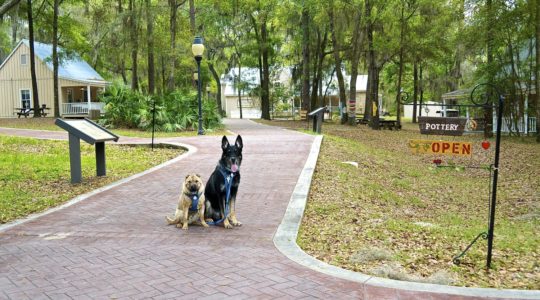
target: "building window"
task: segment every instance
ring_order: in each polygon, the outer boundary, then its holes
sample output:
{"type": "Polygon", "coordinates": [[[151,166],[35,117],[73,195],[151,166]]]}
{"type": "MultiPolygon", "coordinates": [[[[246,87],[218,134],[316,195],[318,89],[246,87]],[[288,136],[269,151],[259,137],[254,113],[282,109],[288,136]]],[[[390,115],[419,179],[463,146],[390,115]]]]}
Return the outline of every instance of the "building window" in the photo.
{"type": "Polygon", "coordinates": [[[67,90],[67,97],[68,103],[72,103],[73,101],[73,89],[69,88],[67,90]]]}
{"type": "Polygon", "coordinates": [[[30,90],[26,89],[22,90],[21,91],[21,102],[22,108],[30,108],[31,106],[31,95],[30,90]]]}
{"type": "Polygon", "coordinates": [[[26,54],[21,54],[20,57],[20,61],[21,65],[27,65],[28,55],[26,54]]]}

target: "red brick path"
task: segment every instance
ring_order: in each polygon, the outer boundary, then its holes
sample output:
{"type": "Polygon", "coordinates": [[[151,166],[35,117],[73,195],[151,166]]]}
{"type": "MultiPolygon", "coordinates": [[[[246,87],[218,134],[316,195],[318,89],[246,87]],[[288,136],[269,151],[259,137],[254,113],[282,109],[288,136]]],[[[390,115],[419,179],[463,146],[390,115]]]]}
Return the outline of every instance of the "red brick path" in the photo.
{"type": "MultiPolygon", "coordinates": [[[[248,121],[228,121],[228,128],[244,137],[244,159],[241,170],[242,178],[237,201],[237,215],[244,226],[230,230],[219,227],[203,228],[192,224],[187,232],[166,224],[164,216],[174,212],[181,181],[188,172],[197,172],[207,179],[218,161],[220,154],[220,137],[212,136],[166,139],[189,144],[198,148],[197,152],[178,162],[91,197],[74,205],[0,232],[0,299],[108,299],[113,298],[142,299],[221,299],[225,298],[244,299],[292,299],[311,298],[334,299],[451,299],[448,295],[420,293],[378,288],[325,275],[292,262],[276,249],[271,239],[282,218],[313,141],[313,136],[261,125],[248,121]]],[[[66,138],[67,134],[32,131],[0,129],[0,133],[51,138],[66,138]]]]}

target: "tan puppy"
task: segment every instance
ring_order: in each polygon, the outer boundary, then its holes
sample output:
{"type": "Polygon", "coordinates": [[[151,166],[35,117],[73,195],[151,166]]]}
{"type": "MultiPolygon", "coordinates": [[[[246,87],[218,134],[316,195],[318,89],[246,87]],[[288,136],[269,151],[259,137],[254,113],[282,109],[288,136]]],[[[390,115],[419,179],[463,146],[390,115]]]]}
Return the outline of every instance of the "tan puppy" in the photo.
{"type": "Polygon", "coordinates": [[[209,227],[204,218],[205,206],[204,185],[200,176],[196,174],[188,174],[186,177],[182,187],[182,192],[179,198],[178,205],[175,212],[174,218],[166,217],[166,219],[169,225],[173,224],[177,224],[177,227],[182,227],[182,229],[188,229],[188,225],[198,220],[202,226],[209,227]]]}

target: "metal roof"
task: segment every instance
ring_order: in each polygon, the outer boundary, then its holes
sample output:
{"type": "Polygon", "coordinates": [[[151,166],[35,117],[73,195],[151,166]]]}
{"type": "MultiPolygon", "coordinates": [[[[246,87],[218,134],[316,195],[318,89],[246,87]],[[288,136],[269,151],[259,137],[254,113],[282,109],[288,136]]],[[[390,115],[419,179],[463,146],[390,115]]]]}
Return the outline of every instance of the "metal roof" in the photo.
{"type": "MultiPolygon", "coordinates": [[[[64,60],[59,65],[58,74],[59,78],[70,80],[79,81],[92,84],[102,84],[106,82],[89,64],[77,55],[64,60]]],[[[36,56],[45,63],[50,70],[53,71],[52,56],[52,45],[38,42],[34,42],[34,51],[36,56]]],[[[23,39],[13,51],[15,51],[22,42],[29,48],[29,40],[23,39]]],[[[58,52],[64,51],[59,47],[58,47],[58,52]]]]}

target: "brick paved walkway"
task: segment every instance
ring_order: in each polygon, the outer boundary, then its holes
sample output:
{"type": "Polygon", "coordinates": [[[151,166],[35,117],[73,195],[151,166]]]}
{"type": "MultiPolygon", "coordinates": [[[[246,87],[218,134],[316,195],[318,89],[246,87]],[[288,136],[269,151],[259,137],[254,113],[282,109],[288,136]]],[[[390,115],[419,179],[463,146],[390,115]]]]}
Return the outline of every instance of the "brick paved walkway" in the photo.
{"type": "MultiPolygon", "coordinates": [[[[276,249],[272,241],[274,233],[282,218],[313,141],[313,136],[256,124],[250,121],[227,120],[229,130],[244,136],[244,159],[242,167],[242,181],[237,199],[237,215],[244,226],[230,230],[219,227],[203,228],[192,224],[187,232],[165,224],[164,215],[173,213],[179,193],[179,186],[186,173],[194,171],[208,179],[220,156],[220,137],[214,136],[160,139],[190,144],[198,148],[195,153],[175,163],[93,196],[74,205],[0,232],[0,299],[109,299],[113,298],[146,299],[221,299],[225,298],[244,299],[292,299],[311,298],[334,299],[464,299],[443,294],[415,292],[375,287],[326,275],[312,270],[289,260],[276,249]]],[[[0,129],[0,133],[48,138],[67,138],[67,134],[32,131],[0,129]]],[[[125,138],[120,141],[136,141],[125,138]]]]}

